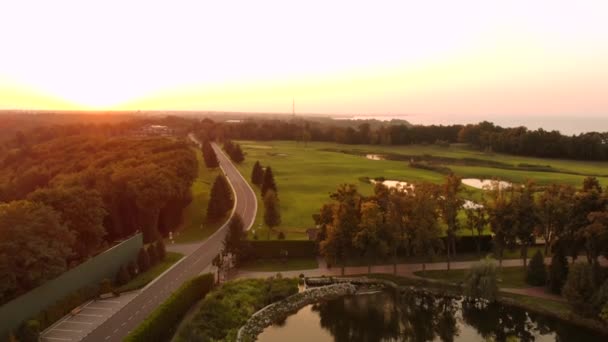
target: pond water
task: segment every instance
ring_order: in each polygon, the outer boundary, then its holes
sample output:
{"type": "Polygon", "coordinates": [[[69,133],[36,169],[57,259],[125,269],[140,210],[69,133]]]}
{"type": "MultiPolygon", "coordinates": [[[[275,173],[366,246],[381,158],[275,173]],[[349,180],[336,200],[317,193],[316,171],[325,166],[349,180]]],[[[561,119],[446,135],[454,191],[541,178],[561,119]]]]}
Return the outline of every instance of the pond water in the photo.
{"type": "Polygon", "coordinates": [[[385,157],[383,155],[375,154],[366,154],[366,158],[372,160],[385,160],[385,157]]]}
{"type": "MultiPolygon", "coordinates": [[[[486,179],[464,178],[466,179],[462,179],[462,183],[469,186],[479,189],[490,189],[492,186],[493,180],[486,179]]],[[[500,189],[504,189],[508,188],[512,186],[512,183],[504,181],[498,181],[499,187],[500,189]]]]}
{"type": "Polygon", "coordinates": [[[490,305],[484,308],[456,299],[419,293],[402,293],[384,291],[379,293],[344,297],[304,307],[281,322],[267,328],[258,336],[258,342],[287,342],[310,341],[317,342],[336,341],[340,342],[355,341],[464,341],[470,342],[481,341],[606,341],[606,337],[539,315],[527,313],[520,309],[497,305],[490,305]]]}

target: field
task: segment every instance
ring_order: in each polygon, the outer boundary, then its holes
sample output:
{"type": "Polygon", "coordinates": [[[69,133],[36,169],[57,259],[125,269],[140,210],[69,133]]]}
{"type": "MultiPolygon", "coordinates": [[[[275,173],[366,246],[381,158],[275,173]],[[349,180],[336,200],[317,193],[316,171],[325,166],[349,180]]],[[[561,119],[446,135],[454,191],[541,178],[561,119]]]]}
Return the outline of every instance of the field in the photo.
{"type": "Polygon", "coordinates": [[[211,188],[216,176],[220,173],[220,169],[209,169],[205,167],[202,156],[202,152],[197,148],[193,148],[196,154],[198,162],[198,176],[191,187],[192,197],[192,201],[183,211],[182,225],[177,230],[174,237],[175,243],[185,243],[203,240],[216,231],[219,226],[223,223],[223,219],[219,223],[209,224],[205,222],[206,212],[209,199],[209,195],[211,188]]]}
{"type": "MultiPolygon", "coordinates": [[[[460,145],[454,145],[450,147],[428,146],[400,146],[344,145],[332,143],[310,143],[306,146],[292,141],[267,141],[261,142],[241,141],[240,143],[246,155],[246,159],[238,168],[249,181],[253,164],[258,159],[263,166],[271,166],[275,176],[281,208],[282,224],[279,228],[285,232],[287,239],[306,239],[305,229],[315,226],[311,216],[317,212],[321,205],[329,200],[329,195],[341,183],[355,183],[363,194],[371,194],[373,187],[368,183],[361,180],[366,177],[372,178],[379,177],[410,182],[423,181],[441,183],[446,175],[434,171],[410,167],[407,161],[412,156],[431,160],[443,157],[441,165],[448,167],[457,175],[466,178],[494,178],[514,182],[522,182],[529,178],[540,185],[555,183],[562,183],[580,186],[586,175],[603,176],[598,177],[603,186],[608,185],[608,162],[587,162],[520,157],[507,155],[483,153],[460,145]],[[372,160],[365,158],[365,154],[381,154],[397,160],[372,160]]],[[[254,228],[258,231],[259,238],[265,239],[267,235],[263,223],[263,205],[260,205],[254,228]]],[[[465,197],[475,200],[480,196],[481,190],[468,188],[465,197]]]]}

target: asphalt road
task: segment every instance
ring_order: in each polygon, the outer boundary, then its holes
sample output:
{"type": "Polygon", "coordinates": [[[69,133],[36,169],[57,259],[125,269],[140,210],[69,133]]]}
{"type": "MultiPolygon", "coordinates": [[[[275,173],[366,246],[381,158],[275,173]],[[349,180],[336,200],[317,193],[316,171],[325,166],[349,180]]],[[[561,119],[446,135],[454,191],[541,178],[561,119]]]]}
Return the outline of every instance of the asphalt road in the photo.
{"type": "MultiPolygon", "coordinates": [[[[99,326],[83,339],[83,341],[97,342],[104,341],[121,341],[133,330],[156,308],[162,303],[177,289],[186,281],[199,274],[210,266],[213,258],[221,249],[223,240],[227,230],[227,223],[201,244],[196,251],[184,258],[174,266],[141,291],[134,299],[99,326]]],[[[254,222],[257,209],[257,202],[255,194],[248,184],[228,158],[215,143],[213,147],[216,152],[219,162],[234,190],[236,201],[234,212],[242,217],[245,226],[248,230],[254,222]]]]}

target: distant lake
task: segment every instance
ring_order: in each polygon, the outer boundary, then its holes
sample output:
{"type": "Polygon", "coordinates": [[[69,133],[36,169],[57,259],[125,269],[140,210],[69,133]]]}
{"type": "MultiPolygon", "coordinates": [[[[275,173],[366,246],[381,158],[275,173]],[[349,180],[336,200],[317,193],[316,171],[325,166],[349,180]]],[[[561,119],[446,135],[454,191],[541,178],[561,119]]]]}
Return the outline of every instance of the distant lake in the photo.
{"type": "Polygon", "coordinates": [[[546,130],[558,130],[564,134],[568,135],[594,131],[604,132],[608,132],[608,112],[605,117],[565,116],[528,116],[524,115],[512,116],[489,115],[484,117],[478,116],[455,116],[411,115],[337,115],[332,117],[339,119],[375,119],[383,121],[389,121],[393,119],[397,119],[406,120],[413,124],[420,124],[424,125],[437,124],[447,125],[454,124],[462,124],[477,123],[484,120],[489,121],[504,127],[512,127],[523,126],[533,129],[542,128],[546,130]]]}

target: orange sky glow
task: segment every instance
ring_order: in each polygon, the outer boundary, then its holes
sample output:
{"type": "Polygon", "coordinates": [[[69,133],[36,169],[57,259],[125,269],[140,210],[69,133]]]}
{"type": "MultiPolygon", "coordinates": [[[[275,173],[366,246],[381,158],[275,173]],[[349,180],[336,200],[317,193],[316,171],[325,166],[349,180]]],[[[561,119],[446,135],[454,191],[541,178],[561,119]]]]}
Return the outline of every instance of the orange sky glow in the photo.
{"type": "Polygon", "coordinates": [[[43,1],[23,0],[3,4],[0,13],[0,109],[199,110],[270,112],[290,112],[292,97],[296,99],[297,112],[306,113],[477,115],[571,115],[604,116],[608,114],[608,2],[604,1],[390,1],[131,1],[43,1]]]}

